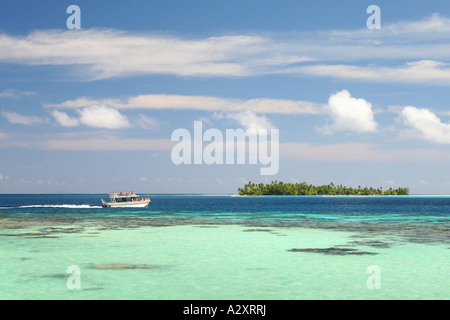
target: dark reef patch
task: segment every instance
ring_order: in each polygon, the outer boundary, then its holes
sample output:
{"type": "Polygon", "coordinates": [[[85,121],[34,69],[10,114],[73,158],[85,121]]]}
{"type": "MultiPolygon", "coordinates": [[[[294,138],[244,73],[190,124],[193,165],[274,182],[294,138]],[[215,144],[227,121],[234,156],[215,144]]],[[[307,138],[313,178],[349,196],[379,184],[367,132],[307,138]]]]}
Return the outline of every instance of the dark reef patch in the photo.
{"type": "Polygon", "coordinates": [[[352,245],[359,246],[368,246],[378,248],[390,248],[391,246],[389,243],[380,241],[378,240],[368,240],[364,241],[352,241],[347,244],[347,246],[354,246],[352,245]]]}
{"type": "Polygon", "coordinates": [[[328,248],[295,248],[287,250],[287,251],[292,252],[303,252],[318,253],[330,255],[376,255],[377,253],[372,252],[360,251],[356,249],[352,248],[342,248],[330,247],[328,248]]]}
{"type": "Polygon", "coordinates": [[[267,229],[245,229],[247,230],[243,230],[243,232],[273,232],[273,230],[267,229]]]}
{"type": "Polygon", "coordinates": [[[115,270],[134,269],[151,269],[156,268],[155,266],[146,264],[126,264],[118,263],[114,263],[112,264],[101,264],[92,266],[93,269],[111,270],[115,270]]]}

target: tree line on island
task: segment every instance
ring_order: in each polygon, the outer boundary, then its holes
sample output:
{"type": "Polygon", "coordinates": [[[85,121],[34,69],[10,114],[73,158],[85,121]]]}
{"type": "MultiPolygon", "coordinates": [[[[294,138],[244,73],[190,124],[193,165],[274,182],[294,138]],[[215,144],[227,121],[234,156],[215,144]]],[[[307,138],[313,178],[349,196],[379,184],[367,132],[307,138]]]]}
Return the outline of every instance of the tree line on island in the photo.
{"type": "Polygon", "coordinates": [[[335,186],[333,182],[327,185],[317,186],[304,182],[300,183],[286,183],[274,181],[270,184],[262,184],[264,183],[255,184],[250,181],[242,188],[238,188],[238,193],[241,195],[409,195],[409,188],[405,187],[400,187],[395,189],[391,188],[383,191],[383,188],[363,187],[354,188],[340,185],[335,186]]]}

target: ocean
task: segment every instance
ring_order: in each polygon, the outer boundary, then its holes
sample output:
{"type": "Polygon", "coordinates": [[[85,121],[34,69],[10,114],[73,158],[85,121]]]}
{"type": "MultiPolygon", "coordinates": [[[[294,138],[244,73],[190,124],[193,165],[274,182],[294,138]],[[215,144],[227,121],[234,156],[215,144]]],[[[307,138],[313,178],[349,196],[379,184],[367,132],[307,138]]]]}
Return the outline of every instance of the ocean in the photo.
{"type": "Polygon", "coordinates": [[[149,195],[152,201],[147,208],[102,208],[100,198],[107,199],[107,195],[66,194],[60,195],[4,195],[0,196],[0,299],[68,299],[225,300],[405,299],[450,299],[449,273],[450,269],[450,196],[254,196],[218,195],[177,195],[165,194],[149,195]]]}

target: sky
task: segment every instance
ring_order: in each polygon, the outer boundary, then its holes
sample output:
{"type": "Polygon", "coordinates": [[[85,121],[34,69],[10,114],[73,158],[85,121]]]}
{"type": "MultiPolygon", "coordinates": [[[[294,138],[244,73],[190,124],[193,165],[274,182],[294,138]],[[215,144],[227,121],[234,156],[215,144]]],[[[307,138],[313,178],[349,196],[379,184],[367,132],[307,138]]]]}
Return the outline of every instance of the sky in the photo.
{"type": "Polygon", "coordinates": [[[107,193],[113,191],[133,191],[141,193],[234,193],[247,182],[268,183],[272,181],[303,182],[320,185],[332,182],[352,187],[367,186],[388,188],[409,187],[412,194],[450,194],[450,63],[450,3],[436,0],[422,1],[263,1],[215,1],[94,1],[6,0],[0,2],[0,193],[107,193]],[[194,136],[194,121],[201,121],[203,133],[211,129],[226,136],[227,130],[256,129],[278,130],[279,165],[275,174],[261,175],[262,162],[198,164],[174,163],[172,153],[177,142],[171,137],[178,128],[189,132],[206,147],[209,143],[204,136],[194,136]],[[367,8],[372,5],[379,6],[379,15],[367,8]],[[79,6],[79,13],[68,9],[71,5],[79,6]],[[377,21],[380,28],[371,27],[377,21]]]}

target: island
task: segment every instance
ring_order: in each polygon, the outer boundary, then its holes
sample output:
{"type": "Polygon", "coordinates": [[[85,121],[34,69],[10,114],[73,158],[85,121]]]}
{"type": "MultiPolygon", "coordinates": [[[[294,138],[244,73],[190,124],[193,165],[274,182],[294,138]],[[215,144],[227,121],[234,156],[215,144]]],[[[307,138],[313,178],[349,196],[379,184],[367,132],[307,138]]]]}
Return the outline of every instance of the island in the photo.
{"type": "Polygon", "coordinates": [[[391,188],[383,191],[382,187],[377,188],[369,187],[363,187],[359,186],[355,188],[339,185],[335,186],[333,182],[327,185],[317,186],[304,182],[300,183],[286,183],[275,181],[269,184],[262,184],[264,183],[255,184],[250,181],[242,188],[238,188],[239,195],[359,195],[363,196],[372,195],[383,195],[387,196],[396,195],[409,195],[409,188],[405,187],[400,187],[395,189],[391,188]]]}

